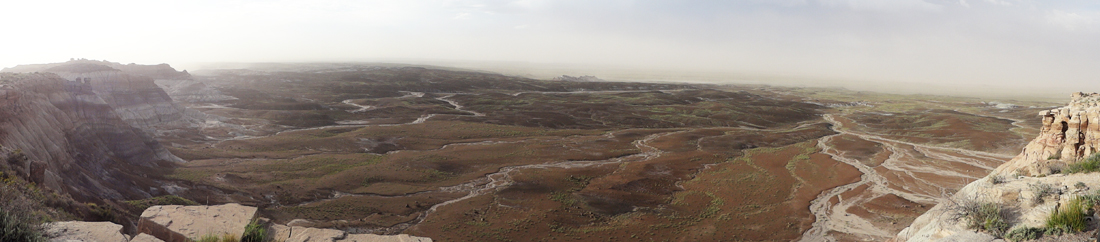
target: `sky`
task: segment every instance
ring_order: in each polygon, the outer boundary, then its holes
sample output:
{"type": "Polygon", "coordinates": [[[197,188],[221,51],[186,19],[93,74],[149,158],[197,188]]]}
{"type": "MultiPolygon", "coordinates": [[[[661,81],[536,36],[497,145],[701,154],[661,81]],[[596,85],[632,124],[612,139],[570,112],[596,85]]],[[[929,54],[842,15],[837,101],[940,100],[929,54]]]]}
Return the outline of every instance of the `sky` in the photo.
{"type": "Polygon", "coordinates": [[[523,66],[566,66],[581,70],[613,69],[628,72],[709,73],[710,79],[782,77],[826,82],[835,81],[881,85],[919,86],[931,85],[982,90],[990,88],[1055,88],[1088,91],[1100,82],[1100,1],[962,0],[755,0],[721,1],[552,0],[436,0],[414,1],[340,0],[257,0],[123,1],[35,0],[0,2],[0,66],[60,62],[75,58],[146,64],[166,63],[187,67],[210,62],[328,62],[373,61],[421,63],[519,63],[523,66]]]}

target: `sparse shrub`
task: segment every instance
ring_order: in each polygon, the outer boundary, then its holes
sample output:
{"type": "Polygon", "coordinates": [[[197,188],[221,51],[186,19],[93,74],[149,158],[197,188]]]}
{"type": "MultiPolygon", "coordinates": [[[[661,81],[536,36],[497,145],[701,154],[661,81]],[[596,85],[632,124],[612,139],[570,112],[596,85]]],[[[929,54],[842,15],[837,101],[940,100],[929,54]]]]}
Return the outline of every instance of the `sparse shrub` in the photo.
{"type": "Polygon", "coordinates": [[[1047,160],[1057,160],[1061,158],[1061,157],[1060,153],[1055,153],[1048,156],[1047,160]]]}
{"type": "Polygon", "coordinates": [[[244,234],[241,238],[241,242],[267,242],[267,231],[266,227],[256,221],[252,221],[251,223],[246,226],[244,234]]]}
{"type": "Polygon", "coordinates": [[[1082,189],[1087,188],[1087,185],[1082,182],[1079,182],[1075,183],[1074,187],[1078,189],[1082,189]]]}
{"type": "Polygon", "coordinates": [[[1015,173],[1015,177],[1026,177],[1025,173],[1021,170],[1016,170],[1015,173]]]}
{"type": "Polygon", "coordinates": [[[952,204],[948,207],[949,211],[953,211],[952,218],[954,221],[965,220],[969,229],[978,229],[999,238],[1003,236],[1011,226],[1008,220],[1008,211],[1001,204],[986,202],[979,202],[972,199],[964,199],[960,201],[952,201],[952,204]]]}
{"type": "Polygon", "coordinates": [[[989,178],[989,182],[995,185],[998,184],[1004,183],[1006,180],[1007,179],[1003,176],[999,175],[991,175],[989,178]]]}
{"type": "Polygon", "coordinates": [[[1084,160],[1068,165],[1065,169],[1064,173],[1068,174],[1077,173],[1087,173],[1096,172],[1100,171],[1100,153],[1097,153],[1090,156],[1084,160]]]}
{"type": "Polygon", "coordinates": [[[15,213],[10,213],[1,208],[0,209],[0,241],[28,241],[35,242],[46,241],[42,233],[42,229],[37,225],[32,223],[32,219],[26,217],[15,213]]]}
{"type": "Polygon", "coordinates": [[[1085,199],[1077,197],[1064,204],[1055,211],[1049,215],[1046,225],[1048,232],[1055,232],[1058,234],[1070,232],[1079,232],[1085,230],[1088,224],[1086,220],[1087,216],[1085,212],[1087,208],[1085,199]]]}
{"type": "Polygon", "coordinates": [[[1034,193],[1034,197],[1032,199],[1032,203],[1037,205],[1043,203],[1046,196],[1052,195],[1057,192],[1055,188],[1054,189],[1052,185],[1043,183],[1034,183],[1029,185],[1029,190],[1034,193]]]}
{"type": "Polygon", "coordinates": [[[1011,231],[1005,234],[1004,238],[1010,241],[1015,242],[1023,241],[1028,240],[1034,240],[1042,237],[1046,232],[1046,230],[1042,228],[1022,227],[1011,231]]]}

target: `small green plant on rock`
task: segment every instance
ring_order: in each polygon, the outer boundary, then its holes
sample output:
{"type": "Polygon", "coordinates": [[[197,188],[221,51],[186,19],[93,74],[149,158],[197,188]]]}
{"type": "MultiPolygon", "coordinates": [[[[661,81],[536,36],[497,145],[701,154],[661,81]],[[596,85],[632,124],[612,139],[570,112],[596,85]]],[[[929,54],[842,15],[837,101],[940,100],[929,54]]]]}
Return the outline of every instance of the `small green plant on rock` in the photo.
{"type": "Polygon", "coordinates": [[[1004,176],[998,175],[991,175],[989,178],[989,182],[994,185],[999,184],[1006,182],[1006,178],[1004,176]]]}
{"type": "Polygon", "coordinates": [[[197,239],[193,241],[200,242],[240,242],[236,236],[234,235],[228,234],[224,234],[220,237],[216,235],[212,234],[207,234],[198,239],[197,239]]]}
{"type": "Polygon", "coordinates": [[[1046,232],[1046,230],[1042,228],[1026,227],[1022,227],[1013,230],[1005,234],[1004,238],[1010,241],[1015,242],[1030,240],[1034,240],[1042,237],[1046,232]]]}
{"type": "Polygon", "coordinates": [[[267,230],[265,226],[261,224],[254,220],[245,227],[245,231],[240,241],[243,242],[267,242],[267,230]]]}

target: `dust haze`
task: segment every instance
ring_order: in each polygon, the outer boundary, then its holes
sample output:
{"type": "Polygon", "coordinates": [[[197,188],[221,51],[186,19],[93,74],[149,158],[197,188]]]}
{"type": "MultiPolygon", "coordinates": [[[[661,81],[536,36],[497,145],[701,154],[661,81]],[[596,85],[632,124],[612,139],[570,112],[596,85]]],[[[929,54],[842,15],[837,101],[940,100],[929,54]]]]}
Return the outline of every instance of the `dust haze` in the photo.
{"type": "Polygon", "coordinates": [[[24,34],[0,44],[0,66],[63,61],[72,58],[102,59],[147,64],[166,63],[192,70],[222,63],[281,62],[376,62],[421,64],[475,69],[542,78],[563,75],[596,75],[609,80],[623,80],[825,86],[903,93],[939,93],[988,96],[993,94],[1043,96],[1079,91],[1100,78],[1100,52],[1099,5],[1086,1],[923,1],[825,0],[741,1],[726,3],[659,3],[643,1],[440,0],[436,1],[194,1],[175,3],[132,1],[87,2],[79,1],[29,1],[0,3],[2,9],[22,9],[0,16],[0,20],[11,24],[4,31],[24,34]]]}

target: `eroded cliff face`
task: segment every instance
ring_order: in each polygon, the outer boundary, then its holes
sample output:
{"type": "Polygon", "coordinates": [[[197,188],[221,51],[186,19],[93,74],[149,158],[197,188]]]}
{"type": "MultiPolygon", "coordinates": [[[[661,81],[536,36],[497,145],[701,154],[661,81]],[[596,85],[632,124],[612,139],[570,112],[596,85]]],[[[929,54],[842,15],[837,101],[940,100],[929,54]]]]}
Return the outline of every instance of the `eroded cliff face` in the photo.
{"type": "MultiPolygon", "coordinates": [[[[180,161],[146,133],[125,121],[108,102],[97,93],[97,88],[92,84],[67,80],[56,74],[36,74],[0,73],[0,144],[9,152],[18,152],[26,155],[31,162],[10,165],[17,169],[25,171],[28,179],[49,188],[69,194],[79,201],[91,201],[98,198],[119,199],[143,198],[159,192],[154,188],[156,182],[138,174],[152,174],[176,161],[180,161]]],[[[110,97],[116,102],[143,95],[131,92],[129,96],[110,97]]],[[[139,101],[130,99],[125,102],[139,101]]],[[[109,91],[113,89],[99,89],[109,91]]]]}
{"type": "Polygon", "coordinates": [[[1040,134],[1025,147],[1019,155],[993,170],[989,176],[970,183],[951,196],[940,200],[939,204],[916,219],[912,224],[897,235],[893,241],[999,241],[993,235],[967,228],[967,220],[958,218],[959,205],[967,202],[994,203],[1013,212],[1005,219],[1011,226],[1010,230],[1025,227],[1043,227],[1049,215],[1060,206],[1079,196],[1095,194],[1100,187],[1100,175],[1093,173],[1062,174],[1058,172],[1067,165],[1081,161],[1100,151],[1100,94],[1075,93],[1067,106],[1044,111],[1038,113],[1043,122],[1040,134]]]}
{"type": "Polygon", "coordinates": [[[70,62],[46,64],[22,65],[2,70],[6,72],[45,72],[54,73],[66,80],[90,85],[93,92],[106,102],[124,121],[153,134],[156,130],[171,127],[191,126],[202,121],[188,118],[187,110],[173,101],[169,94],[153,81],[157,79],[191,81],[191,76],[185,72],[178,72],[167,64],[151,65],[122,64],[104,61],[82,60],[74,60],[70,62]]]}
{"type": "Polygon", "coordinates": [[[151,78],[131,75],[115,70],[110,71],[78,72],[58,71],[54,72],[64,79],[87,84],[97,96],[101,98],[126,122],[145,130],[151,130],[160,125],[170,123],[183,118],[183,108],[176,105],[164,90],[160,89],[151,78]]]}
{"type": "Polygon", "coordinates": [[[994,170],[993,174],[1005,176],[1012,176],[1023,175],[1028,176],[1047,175],[1059,170],[1065,165],[1079,161],[1100,151],[1100,94],[1073,93],[1071,100],[1067,106],[1040,112],[1039,116],[1043,121],[1043,125],[1038,136],[1026,146],[1018,156],[994,170]]]}

